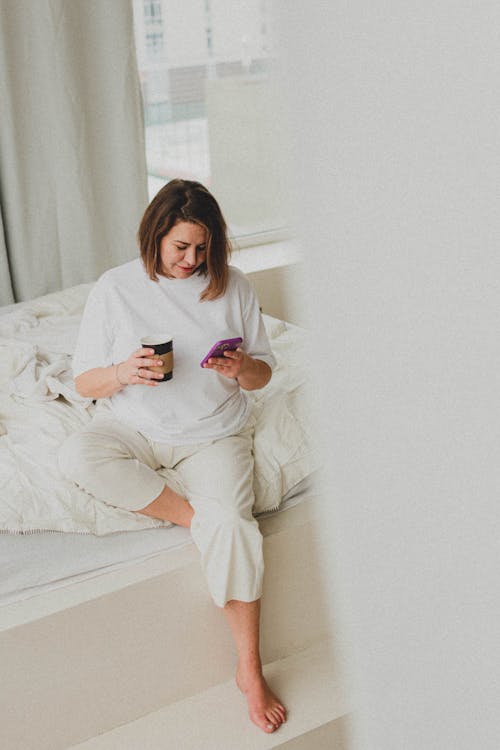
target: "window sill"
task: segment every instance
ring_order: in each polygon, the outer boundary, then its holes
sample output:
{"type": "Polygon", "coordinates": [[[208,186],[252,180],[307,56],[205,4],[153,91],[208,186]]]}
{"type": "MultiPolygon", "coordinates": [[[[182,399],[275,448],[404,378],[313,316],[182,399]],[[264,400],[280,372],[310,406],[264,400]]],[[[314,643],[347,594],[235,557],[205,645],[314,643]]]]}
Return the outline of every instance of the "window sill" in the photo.
{"type": "Polygon", "coordinates": [[[246,274],[267,270],[290,265],[300,261],[300,254],[298,245],[292,240],[288,240],[273,242],[233,250],[230,260],[230,263],[238,268],[246,274]]]}

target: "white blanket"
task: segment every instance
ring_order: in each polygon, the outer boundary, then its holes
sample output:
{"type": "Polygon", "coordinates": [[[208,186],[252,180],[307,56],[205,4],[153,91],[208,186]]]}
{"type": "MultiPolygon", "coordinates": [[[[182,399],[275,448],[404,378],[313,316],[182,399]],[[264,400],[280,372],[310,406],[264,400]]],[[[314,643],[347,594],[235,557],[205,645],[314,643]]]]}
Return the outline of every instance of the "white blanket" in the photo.
{"type": "MultiPolygon", "coordinates": [[[[20,308],[0,317],[0,532],[29,533],[46,530],[103,535],[115,532],[172,525],[103,503],[61,476],[57,466],[57,450],[68,434],[89,423],[97,407],[92,400],[81,397],[75,390],[71,369],[71,358],[84,305],[92,284],[84,284],[22,304],[20,308]]],[[[319,465],[312,446],[311,429],[307,418],[303,332],[276,319],[264,316],[265,324],[278,364],[268,387],[251,393],[258,418],[255,435],[255,515],[276,508],[285,494],[319,465]]]]}

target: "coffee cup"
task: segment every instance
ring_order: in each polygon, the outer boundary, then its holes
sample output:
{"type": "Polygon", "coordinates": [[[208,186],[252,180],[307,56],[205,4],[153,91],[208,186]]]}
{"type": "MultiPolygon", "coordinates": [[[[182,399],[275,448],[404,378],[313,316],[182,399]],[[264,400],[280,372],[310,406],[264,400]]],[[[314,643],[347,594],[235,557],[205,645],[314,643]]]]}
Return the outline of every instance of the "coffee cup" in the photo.
{"type": "Polygon", "coordinates": [[[142,347],[149,348],[154,350],[154,356],[162,360],[162,366],[151,366],[146,368],[154,372],[163,373],[163,379],[155,379],[159,382],[167,381],[173,378],[173,337],[169,335],[159,333],[143,337],[140,339],[142,347]]]}

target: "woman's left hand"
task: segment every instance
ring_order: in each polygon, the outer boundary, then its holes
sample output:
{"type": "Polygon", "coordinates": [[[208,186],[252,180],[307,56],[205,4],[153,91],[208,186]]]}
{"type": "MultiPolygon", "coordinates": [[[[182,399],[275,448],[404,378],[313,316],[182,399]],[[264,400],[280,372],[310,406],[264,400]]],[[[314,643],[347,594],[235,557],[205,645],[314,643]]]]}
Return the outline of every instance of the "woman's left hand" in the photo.
{"type": "Polygon", "coordinates": [[[203,367],[211,369],[228,378],[236,378],[246,370],[252,358],[244,352],[240,347],[235,350],[226,350],[223,357],[211,357],[203,367]]]}

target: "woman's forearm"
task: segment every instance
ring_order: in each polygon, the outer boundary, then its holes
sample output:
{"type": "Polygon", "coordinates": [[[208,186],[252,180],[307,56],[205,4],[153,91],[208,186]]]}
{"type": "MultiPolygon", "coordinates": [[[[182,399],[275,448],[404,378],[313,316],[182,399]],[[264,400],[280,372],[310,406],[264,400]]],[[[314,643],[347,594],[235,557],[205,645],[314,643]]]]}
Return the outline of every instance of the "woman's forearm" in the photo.
{"type": "MultiPolygon", "coordinates": [[[[123,389],[127,383],[119,383],[120,374],[119,369],[120,365],[113,365],[106,368],[94,368],[83,373],[75,378],[75,386],[78,393],[83,397],[97,399],[109,397],[123,389]]],[[[241,388],[245,390],[254,390],[262,388],[268,383],[272,375],[272,370],[264,361],[248,357],[244,369],[239,373],[237,380],[241,388]]]]}
{"type": "Polygon", "coordinates": [[[111,396],[124,388],[126,384],[118,382],[119,372],[117,373],[119,366],[113,365],[105,368],[94,368],[83,373],[75,379],[75,386],[77,391],[81,396],[97,400],[97,399],[104,398],[111,396]]]}
{"type": "Polygon", "coordinates": [[[237,380],[241,388],[245,390],[254,390],[262,388],[270,381],[272,375],[272,371],[268,364],[261,360],[248,357],[249,361],[245,363],[245,367],[240,372],[237,377],[237,380]]]}

